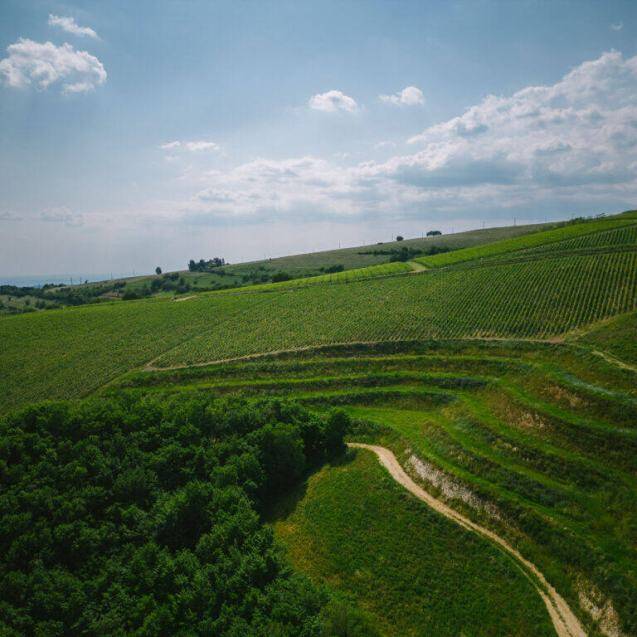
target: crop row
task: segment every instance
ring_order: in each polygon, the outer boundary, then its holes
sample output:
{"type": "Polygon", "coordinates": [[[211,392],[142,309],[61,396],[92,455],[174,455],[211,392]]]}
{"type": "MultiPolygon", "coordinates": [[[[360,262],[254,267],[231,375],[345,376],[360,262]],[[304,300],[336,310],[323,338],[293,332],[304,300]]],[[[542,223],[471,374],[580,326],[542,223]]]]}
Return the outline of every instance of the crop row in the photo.
{"type": "Polygon", "coordinates": [[[637,246],[637,224],[629,226],[626,226],[592,234],[589,234],[558,242],[532,248],[522,251],[524,254],[543,254],[557,252],[565,252],[604,248],[631,247],[637,246]]]}
{"type": "Polygon", "coordinates": [[[382,277],[340,285],[312,285],[295,289],[283,289],[266,294],[253,293],[201,295],[178,303],[166,300],[148,300],[80,307],[0,319],[0,383],[3,388],[0,410],[35,399],[70,397],[84,394],[125,372],[155,359],[156,366],[186,365],[252,354],[344,342],[414,340],[437,338],[493,337],[542,338],[555,335],[596,320],[635,309],[637,302],[637,254],[629,252],[591,256],[576,256],[461,270],[445,269],[404,276],[382,277]]]}
{"type": "MultiPolygon", "coordinates": [[[[405,277],[397,277],[331,287],[320,286],[261,296],[266,298],[256,306],[247,301],[239,313],[239,321],[219,321],[208,331],[176,348],[157,361],[157,366],[185,365],[256,353],[340,342],[408,340],[434,338],[493,337],[544,338],[563,333],[589,322],[634,309],[637,305],[637,254],[629,252],[592,257],[582,256],[500,265],[461,271],[436,271],[405,277]]],[[[254,295],[242,295],[246,299],[255,299],[254,295]]]]}
{"type": "Polygon", "coordinates": [[[554,229],[525,235],[492,243],[441,254],[416,258],[417,261],[430,268],[448,266],[477,259],[487,258],[540,246],[544,247],[548,245],[562,241],[635,224],[635,219],[630,217],[616,217],[567,225],[554,229]]]}

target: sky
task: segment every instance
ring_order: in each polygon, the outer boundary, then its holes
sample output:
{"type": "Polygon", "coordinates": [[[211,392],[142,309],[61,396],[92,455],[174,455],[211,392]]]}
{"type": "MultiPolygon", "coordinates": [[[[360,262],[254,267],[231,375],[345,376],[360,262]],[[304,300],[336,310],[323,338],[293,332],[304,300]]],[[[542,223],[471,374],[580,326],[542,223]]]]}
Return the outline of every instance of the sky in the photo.
{"type": "Polygon", "coordinates": [[[444,232],[614,212],[637,207],[637,1],[532,1],[297,1],[221,2],[0,0],[0,276],[57,273],[150,272],[158,265],[167,270],[184,268],[190,258],[222,257],[235,262],[420,235],[433,228],[444,232]]]}

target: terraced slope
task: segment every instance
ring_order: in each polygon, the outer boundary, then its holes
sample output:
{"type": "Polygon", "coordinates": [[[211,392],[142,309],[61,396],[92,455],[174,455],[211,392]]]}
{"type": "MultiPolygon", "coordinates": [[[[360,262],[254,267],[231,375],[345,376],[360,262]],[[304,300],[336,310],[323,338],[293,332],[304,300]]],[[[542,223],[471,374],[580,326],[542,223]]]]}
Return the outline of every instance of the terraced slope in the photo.
{"type": "MultiPolygon", "coordinates": [[[[386,343],[373,346],[341,346],[202,367],[130,374],[109,391],[158,392],[202,391],[206,393],[280,396],[300,400],[320,410],[340,406],[359,422],[350,439],[382,445],[393,450],[404,468],[427,490],[473,520],[497,532],[539,568],[585,624],[590,635],[634,634],[637,630],[637,558],[632,531],[637,524],[635,472],[637,468],[637,374],[609,362],[579,345],[503,341],[461,342],[420,342],[414,343],[386,343]]],[[[335,588],[390,617],[391,598],[370,601],[370,592],[350,575],[357,558],[346,555],[329,560],[339,518],[312,523],[313,515],[293,508],[280,536],[288,540],[296,563],[325,576],[335,588]]],[[[415,520],[406,533],[426,533],[415,520]]],[[[354,543],[364,543],[364,533],[352,530],[354,543]]],[[[451,559],[476,559],[472,556],[452,555],[451,559]]],[[[373,589],[376,596],[386,589],[384,584],[373,589]]]]}

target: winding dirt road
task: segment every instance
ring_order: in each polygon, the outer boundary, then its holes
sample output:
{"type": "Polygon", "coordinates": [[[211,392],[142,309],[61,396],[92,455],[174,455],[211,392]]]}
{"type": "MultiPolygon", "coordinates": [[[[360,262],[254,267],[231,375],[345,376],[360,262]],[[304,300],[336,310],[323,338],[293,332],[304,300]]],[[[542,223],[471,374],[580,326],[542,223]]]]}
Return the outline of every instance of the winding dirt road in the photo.
{"type": "Polygon", "coordinates": [[[538,570],[536,566],[525,558],[505,540],[490,530],[475,523],[431,495],[412,480],[402,467],[392,452],[385,447],[360,443],[348,443],[349,447],[365,449],[376,454],[381,463],[395,480],[419,499],[428,504],[431,508],[465,528],[479,534],[497,545],[515,558],[528,576],[542,599],[546,607],[558,637],[586,637],[586,633],[581,624],[567,603],[555,589],[549,584],[543,574],[538,570]]]}

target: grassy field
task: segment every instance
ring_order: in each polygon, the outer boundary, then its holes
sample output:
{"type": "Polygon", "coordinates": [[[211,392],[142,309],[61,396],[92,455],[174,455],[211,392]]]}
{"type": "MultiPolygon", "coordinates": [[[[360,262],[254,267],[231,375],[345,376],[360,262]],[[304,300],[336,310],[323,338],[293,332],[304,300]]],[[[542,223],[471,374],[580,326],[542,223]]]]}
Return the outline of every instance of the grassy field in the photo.
{"type": "Polygon", "coordinates": [[[373,622],[383,636],[498,636],[525,635],[548,636],[553,634],[544,606],[529,582],[510,559],[489,544],[428,509],[393,482],[371,454],[359,451],[354,458],[332,468],[326,468],[311,477],[303,487],[280,504],[273,526],[277,537],[284,542],[294,566],[349,599],[373,618],[373,622]]]}
{"type": "Polygon", "coordinates": [[[587,345],[617,357],[620,361],[624,361],[637,368],[637,314],[631,313],[614,317],[595,326],[588,330],[584,330],[584,333],[576,338],[576,342],[587,345]]]}
{"type": "Polygon", "coordinates": [[[238,289],[219,290],[216,294],[232,294],[243,293],[266,292],[310,286],[334,283],[347,283],[381,277],[403,274],[414,271],[414,266],[404,262],[392,262],[332,273],[277,282],[243,287],[238,289]]]}

